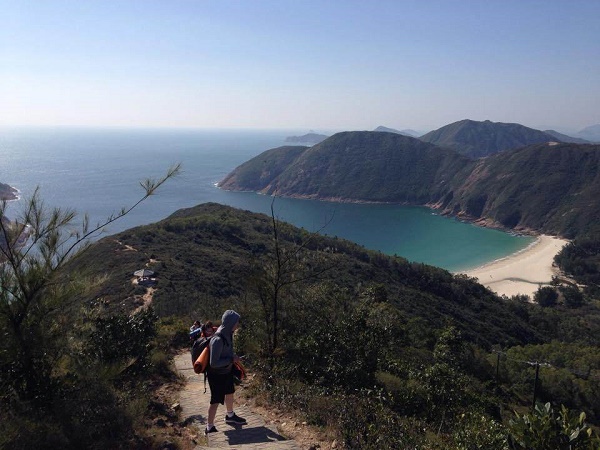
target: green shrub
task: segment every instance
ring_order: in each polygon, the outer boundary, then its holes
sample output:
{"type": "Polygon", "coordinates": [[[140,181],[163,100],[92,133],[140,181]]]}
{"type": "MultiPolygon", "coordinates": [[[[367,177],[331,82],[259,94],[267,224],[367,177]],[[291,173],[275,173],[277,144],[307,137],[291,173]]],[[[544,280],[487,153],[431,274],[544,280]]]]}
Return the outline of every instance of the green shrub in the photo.
{"type": "Polygon", "coordinates": [[[600,440],[585,421],[585,413],[577,414],[570,411],[563,405],[558,413],[547,403],[543,405],[538,403],[532,413],[520,415],[516,412],[514,417],[509,423],[510,438],[514,449],[519,450],[527,450],[531,449],[542,450],[597,450],[600,445],[600,440]]]}

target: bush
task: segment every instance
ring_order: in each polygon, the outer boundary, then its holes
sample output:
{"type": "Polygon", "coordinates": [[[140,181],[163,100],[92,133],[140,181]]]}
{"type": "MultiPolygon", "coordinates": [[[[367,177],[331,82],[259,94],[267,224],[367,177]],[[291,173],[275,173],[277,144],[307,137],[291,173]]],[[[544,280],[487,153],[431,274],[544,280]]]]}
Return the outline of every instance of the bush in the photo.
{"type": "Polygon", "coordinates": [[[577,415],[562,406],[558,413],[547,403],[543,405],[538,403],[531,414],[517,415],[509,423],[510,439],[513,446],[516,450],[527,450],[531,449],[542,450],[597,450],[600,443],[600,439],[585,422],[585,412],[577,415]]]}
{"type": "Polygon", "coordinates": [[[534,295],[534,301],[539,305],[543,307],[553,307],[557,304],[558,294],[555,289],[549,286],[545,286],[538,289],[534,295]]]}

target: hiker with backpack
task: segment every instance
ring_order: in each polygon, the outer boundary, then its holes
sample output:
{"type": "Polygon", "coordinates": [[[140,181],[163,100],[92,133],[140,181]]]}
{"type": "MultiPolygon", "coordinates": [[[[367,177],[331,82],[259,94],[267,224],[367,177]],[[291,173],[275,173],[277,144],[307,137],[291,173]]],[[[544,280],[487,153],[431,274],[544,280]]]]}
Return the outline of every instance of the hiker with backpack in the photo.
{"type": "Polygon", "coordinates": [[[225,418],[226,423],[234,425],[243,425],[247,423],[245,419],[236,415],[233,408],[235,391],[233,371],[232,370],[234,362],[239,362],[240,358],[233,352],[233,333],[239,326],[240,315],[232,310],[228,310],[223,313],[221,325],[210,339],[209,347],[210,351],[210,367],[208,371],[208,381],[211,393],[210,405],[208,411],[207,425],[205,430],[205,434],[217,432],[214,422],[219,404],[225,404],[227,412],[225,418]]]}
{"type": "Polygon", "coordinates": [[[207,338],[212,336],[215,332],[217,328],[213,327],[213,323],[209,319],[202,327],[202,336],[207,337],[207,338]]]}
{"type": "Polygon", "coordinates": [[[201,336],[202,330],[202,326],[200,322],[201,321],[196,320],[190,328],[189,336],[191,344],[192,342],[192,345],[197,338],[201,336]]]}

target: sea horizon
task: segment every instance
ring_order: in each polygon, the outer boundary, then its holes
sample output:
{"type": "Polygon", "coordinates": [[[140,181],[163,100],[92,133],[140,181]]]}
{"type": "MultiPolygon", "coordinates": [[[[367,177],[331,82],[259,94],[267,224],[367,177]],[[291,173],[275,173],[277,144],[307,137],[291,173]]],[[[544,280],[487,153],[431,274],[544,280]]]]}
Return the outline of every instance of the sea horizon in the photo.
{"type": "MultiPolygon", "coordinates": [[[[503,231],[481,227],[452,217],[442,216],[427,207],[390,204],[348,203],[266,196],[251,192],[224,191],[216,186],[235,167],[266,150],[285,145],[285,138],[302,130],[205,129],[69,127],[20,127],[0,132],[0,149],[4,157],[4,168],[0,181],[19,190],[21,199],[27,198],[38,185],[47,205],[75,209],[81,217],[86,212],[94,224],[132,204],[143,194],[138,182],[146,178],[161,178],[173,164],[182,163],[182,174],[161,186],[157,193],[125,217],[107,228],[105,235],[111,235],[127,229],[160,221],[178,210],[209,202],[214,202],[269,215],[273,200],[277,218],[310,231],[347,239],[366,248],[455,271],[474,268],[515,253],[534,241],[533,237],[511,235],[503,231]]],[[[14,201],[12,206],[17,207],[20,201],[14,201]]]]}

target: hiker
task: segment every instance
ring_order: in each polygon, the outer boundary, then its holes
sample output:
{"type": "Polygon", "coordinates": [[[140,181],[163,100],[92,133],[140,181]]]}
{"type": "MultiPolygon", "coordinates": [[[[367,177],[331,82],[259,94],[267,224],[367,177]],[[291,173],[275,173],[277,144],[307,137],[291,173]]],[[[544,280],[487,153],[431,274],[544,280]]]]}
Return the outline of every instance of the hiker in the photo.
{"type": "Polygon", "coordinates": [[[196,320],[190,328],[190,334],[189,332],[190,342],[192,343],[201,335],[202,331],[202,326],[200,321],[196,320]]]}
{"type": "Polygon", "coordinates": [[[213,335],[216,330],[216,329],[213,325],[212,321],[208,320],[202,327],[202,336],[207,337],[209,337],[213,335]]]}
{"type": "Polygon", "coordinates": [[[240,315],[236,312],[232,310],[228,310],[223,313],[221,326],[217,330],[210,342],[210,368],[208,371],[208,378],[211,394],[210,405],[208,411],[208,416],[205,434],[217,432],[214,422],[219,404],[225,404],[227,412],[225,418],[226,423],[234,425],[243,425],[247,423],[246,419],[236,415],[233,408],[235,387],[234,386],[234,379],[232,371],[233,362],[239,361],[239,357],[233,352],[233,333],[239,326],[240,315]]]}

